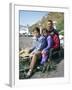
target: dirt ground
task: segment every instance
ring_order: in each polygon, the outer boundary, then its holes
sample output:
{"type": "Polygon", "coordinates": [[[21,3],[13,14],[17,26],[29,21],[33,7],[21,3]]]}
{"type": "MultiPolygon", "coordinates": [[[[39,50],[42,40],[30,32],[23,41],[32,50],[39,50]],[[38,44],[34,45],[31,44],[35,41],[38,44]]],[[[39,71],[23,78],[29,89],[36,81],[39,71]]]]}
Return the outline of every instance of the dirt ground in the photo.
{"type": "MultiPolygon", "coordinates": [[[[51,70],[53,71],[43,73],[40,71],[34,73],[31,78],[33,79],[34,78],[52,78],[56,77],[54,78],[60,77],[64,77],[64,59],[62,57],[61,61],[57,64],[56,70],[51,70]]],[[[19,38],[19,49],[23,48],[27,48],[32,46],[32,37],[28,37],[22,36],[19,38]]],[[[20,79],[23,79],[23,73],[20,73],[20,79]]]]}

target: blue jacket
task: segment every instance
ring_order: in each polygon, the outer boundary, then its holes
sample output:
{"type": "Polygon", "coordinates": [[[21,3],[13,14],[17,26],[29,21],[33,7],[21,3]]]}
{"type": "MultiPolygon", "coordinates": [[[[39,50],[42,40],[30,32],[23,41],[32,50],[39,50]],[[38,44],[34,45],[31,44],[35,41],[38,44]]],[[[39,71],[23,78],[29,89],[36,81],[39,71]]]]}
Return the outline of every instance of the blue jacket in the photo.
{"type": "Polygon", "coordinates": [[[53,43],[52,37],[49,35],[50,36],[46,37],[47,42],[47,46],[43,49],[44,51],[48,52],[48,50],[52,47],[53,43]]]}
{"type": "Polygon", "coordinates": [[[31,51],[33,51],[35,53],[38,51],[40,51],[44,49],[47,45],[47,42],[45,37],[44,36],[40,36],[36,38],[33,40],[33,48],[32,46],[31,51]]]}

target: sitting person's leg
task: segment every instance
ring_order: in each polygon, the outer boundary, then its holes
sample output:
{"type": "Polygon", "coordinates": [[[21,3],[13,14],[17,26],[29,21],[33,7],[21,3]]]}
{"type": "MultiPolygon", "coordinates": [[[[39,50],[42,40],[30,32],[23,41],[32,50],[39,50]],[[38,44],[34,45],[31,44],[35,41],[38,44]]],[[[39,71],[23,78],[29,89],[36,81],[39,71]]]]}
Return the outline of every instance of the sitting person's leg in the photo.
{"type": "Polygon", "coordinates": [[[32,59],[30,64],[30,68],[27,74],[28,77],[31,75],[35,66],[37,61],[41,56],[41,52],[36,52],[38,53],[33,54],[32,59]]]}
{"type": "Polygon", "coordinates": [[[37,57],[37,56],[38,55],[34,54],[31,61],[30,66],[30,68],[32,71],[36,63],[37,57]]]}
{"type": "Polygon", "coordinates": [[[52,53],[54,52],[54,48],[51,48],[49,51],[49,59],[52,60],[52,53]]]}
{"type": "Polygon", "coordinates": [[[48,52],[44,51],[42,51],[42,59],[40,63],[43,64],[48,60],[48,52]]]}
{"type": "Polygon", "coordinates": [[[43,50],[42,53],[42,58],[40,64],[42,65],[42,69],[41,67],[43,73],[44,73],[47,67],[48,55],[48,49],[47,51],[43,50]]]}

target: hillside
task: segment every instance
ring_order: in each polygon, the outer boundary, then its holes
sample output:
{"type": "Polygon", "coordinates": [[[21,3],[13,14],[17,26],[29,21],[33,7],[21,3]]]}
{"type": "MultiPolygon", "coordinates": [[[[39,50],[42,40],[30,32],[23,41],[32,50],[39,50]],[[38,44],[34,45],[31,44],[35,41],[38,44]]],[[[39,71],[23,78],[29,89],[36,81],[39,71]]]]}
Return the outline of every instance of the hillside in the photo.
{"type": "MultiPolygon", "coordinates": [[[[51,12],[46,15],[44,16],[43,17],[41,20],[29,27],[30,33],[32,31],[34,27],[38,26],[39,28],[39,23],[40,23],[42,28],[45,27],[47,28],[47,21],[51,19],[51,20],[56,22],[56,27],[58,31],[64,30],[64,13],[55,12],[51,12]]],[[[61,33],[64,34],[64,33],[65,32],[61,33]]]]}

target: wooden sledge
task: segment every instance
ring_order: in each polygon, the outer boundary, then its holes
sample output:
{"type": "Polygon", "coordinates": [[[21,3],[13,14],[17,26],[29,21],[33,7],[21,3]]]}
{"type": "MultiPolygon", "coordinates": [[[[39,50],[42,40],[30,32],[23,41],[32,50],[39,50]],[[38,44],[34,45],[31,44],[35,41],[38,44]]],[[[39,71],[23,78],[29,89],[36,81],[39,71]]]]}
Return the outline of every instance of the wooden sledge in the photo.
{"type": "Polygon", "coordinates": [[[28,48],[24,49],[22,49],[19,53],[19,58],[21,58],[20,61],[25,61],[30,60],[30,54],[28,52],[28,48]]]}

